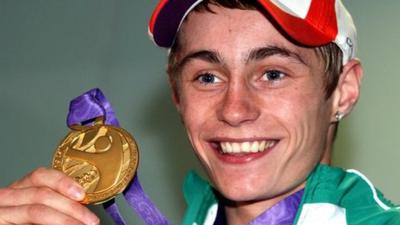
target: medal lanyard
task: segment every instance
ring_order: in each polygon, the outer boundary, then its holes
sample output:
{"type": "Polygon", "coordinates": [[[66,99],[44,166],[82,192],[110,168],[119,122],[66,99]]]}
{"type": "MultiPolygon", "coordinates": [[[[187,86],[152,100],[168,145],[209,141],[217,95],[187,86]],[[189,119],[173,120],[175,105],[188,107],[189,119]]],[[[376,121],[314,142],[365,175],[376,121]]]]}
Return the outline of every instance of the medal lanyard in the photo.
{"type": "MultiPolygon", "coordinates": [[[[119,127],[119,123],[112,108],[110,103],[100,89],[95,88],[77,97],[70,102],[69,113],[67,117],[67,125],[70,127],[75,124],[79,124],[86,125],[92,123],[97,117],[105,117],[105,124],[119,127]]],[[[137,172],[128,187],[123,191],[123,195],[129,205],[142,219],[147,225],[168,225],[170,224],[146,194],[140,184],[137,172]]],[[[102,204],[106,211],[112,218],[117,225],[127,225],[124,220],[114,199],[112,199],[102,204]]]]}

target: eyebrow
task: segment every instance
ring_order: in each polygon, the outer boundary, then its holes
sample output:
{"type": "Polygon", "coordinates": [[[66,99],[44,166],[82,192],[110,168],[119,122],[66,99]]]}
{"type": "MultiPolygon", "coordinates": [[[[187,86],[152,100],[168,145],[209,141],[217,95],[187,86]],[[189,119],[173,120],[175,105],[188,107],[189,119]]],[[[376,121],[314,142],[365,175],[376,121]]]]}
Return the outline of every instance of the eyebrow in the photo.
{"type": "Polygon", "coordinates": [[[279,55],[285,57],[293,59],[298,62],[307,66],[309,66],[308,65],[299,53],[295,52],[284,47],[277,46],[273,45],[270,46],[268,46],[254,49],[250,51],[249,55],[246,61],[246,63],[248,63],[252,61],[258,61],[275,55],[279,55]]]}
{"type": "Polygon", "coordinates": [[[197,51],[190,53],[178,62],[176,67],[177,71],[180,71],[186,64],[195,59],[198,59],[207,62],[215,64],[223,64],[223,61],[221,57],[216,51],[210,50],[200,50],[202,51],[197,51]]]}

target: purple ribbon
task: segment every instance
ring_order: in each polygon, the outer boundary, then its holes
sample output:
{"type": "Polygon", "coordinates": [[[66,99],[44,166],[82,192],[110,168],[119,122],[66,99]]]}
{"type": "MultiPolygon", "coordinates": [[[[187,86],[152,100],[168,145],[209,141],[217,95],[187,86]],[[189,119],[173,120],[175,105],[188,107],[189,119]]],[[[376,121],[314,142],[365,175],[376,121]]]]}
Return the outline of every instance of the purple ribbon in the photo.
{"type": "MultiPolygon", "coordinates": [[[[90,124],[98,117],[104,116],[105,124],[119,127],[119,123],[110,104],[100,89],[95,88],[77,97],[70,102],[69,113],[67,117],[67,125],[70,127],[74,125],[86,125],[90,124]]],[[[147,225],[168,225],[170,224],[167,219],[163,216],[159,210],[152,202],[146,194],[140,184],[137,173],[134,178],[123,193],[123,194],[129,205],[142,219],[147,225]]],[[[106,211],[112,218],[117,225],[127,225],[123,218],[114,199],[112,199],[103,204],[106,211]]]]}
{"type": "Polygon", "coordinates": [[[295,219],[298,209],[299,205],[300,205],[304,190],[301,190],[287,197],[276,204],[249,223],[249,225],[261,225],[265,224],[272,225],[292,225],[295,219]]]}
{"type": "MultiPolygon", "coordinates": [[[[304,191],[305,190],[301,190],[294,193],[280,201],[267,210],[262,213],[254,219],[250,221],[248,225],[292,225],[294,222],[304,191]]],[[[213,225],[227,225],[225,214],[222,203],[218,208],[217,216],[215,221],[214,221],[213,225]]]]}

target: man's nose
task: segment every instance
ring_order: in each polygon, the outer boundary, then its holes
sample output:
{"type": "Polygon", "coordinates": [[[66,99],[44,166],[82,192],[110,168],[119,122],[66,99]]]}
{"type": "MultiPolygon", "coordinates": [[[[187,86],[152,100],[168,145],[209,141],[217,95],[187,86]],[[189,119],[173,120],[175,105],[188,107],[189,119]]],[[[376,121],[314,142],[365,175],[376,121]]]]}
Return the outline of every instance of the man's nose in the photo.
{"type": "Polygon", "coordinates": [[[251,88],[244,85],[235,85],[229,87],[225,92],[220,104],[219,105],[217,111],[217,116],[219,120],[232,126],[238,126],[255,121],[260,115],[260,109],[257,102],[258,102],[256,95],[252,92],[251,88]]]}

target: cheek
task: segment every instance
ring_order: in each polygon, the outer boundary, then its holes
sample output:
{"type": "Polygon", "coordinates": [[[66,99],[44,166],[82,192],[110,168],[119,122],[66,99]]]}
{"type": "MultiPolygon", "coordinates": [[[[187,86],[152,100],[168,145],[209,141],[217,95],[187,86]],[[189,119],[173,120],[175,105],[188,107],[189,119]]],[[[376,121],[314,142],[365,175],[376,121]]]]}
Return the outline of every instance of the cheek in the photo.
{"type": "Polygon", "coordinates": [[[188,127],[191,127],[195,125],[199,126],[199,125],[203,124],[215,116],[215,107],[218,103],[219,98],[217,94],[213,93],[209,93],[197,90],[194,85],[189,82],[183,82],[180,91],[180,112],[184,120],[188,127]]]}
{"type": "Polygon", "coordinates": [[[306,93],[295,90],[292,94],[286,96],[280,99],[281,105],[279,108],[280,124],[285,127],[290,137],[289,141],[289,145],[294,146],[290,150],[300,152],[309,151],[305,153],[321,151],[324,149],[328,131],[330,114],[330,102],[323,99],[321,91],[317,92],[306,92],[306,93]]]}
{"type": "Polygon", "coordinates": [[[199,125],[203,119],[201,116],[203,114],[200,112],[204,111],[204,107],[202,107],[203,103],[199,102],[198,97],[189,93],[187,93],[183,92],[180,99],[181,99],[180,106],[180,112],[185,124],[186,128],[191,129],[195,127],[200,126],[199,125]]]}
{"type": "Polygon", "coordinates": [[[192,145],[196,145],[200,138],[202,131],[206,129],[207,123],[210,119],[210,115],[213,113],[210,111],[209,104],[207,104],[206,100],[195,93],[185,90],[184,89],[181,93],[179,109],[182,118],[190,140],[192,145]]]}
{"type": "Polygon", "coordinates": [[[286,174],[282,179],[282,183],[293,184],[295,179],[297,183],[302,182],[316,164],[320,162],[325,151],[327,151],[327,142],[329,123],[327,116],[329,109],[329,103],[315,95],[291,95],[291,97],[286,96],[280,100],[281,106],[276,114],[278,116],[279,126],[284,128],[286,133],[287,138],[283,139],[282,146],[283,151],[280,151],[277,158],[277,167],[279,171],[277,174],[286,174]]]}
{"type": "Polygon", "coordinates": [[[205,130],[207,130],[207,121],[210,120],[204,116],[211,114],[206,112],[207,110],[202,103],[197,101],[193,98],[187,99],[189,98],[181,98],[180,111],[181,115],[187,134],[189,140],[192,146],[194,152],[203,165],[207,168],[210,163],[207,154],[207,150],[206,152],[207,147],[202,140],[203,135],[205,130]]]}

